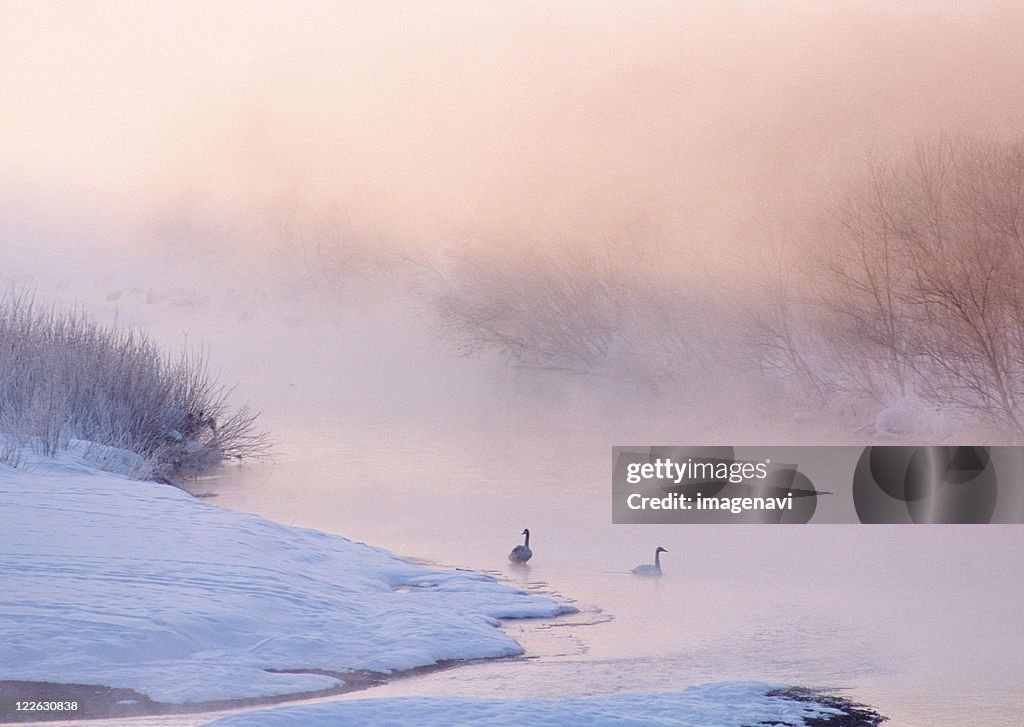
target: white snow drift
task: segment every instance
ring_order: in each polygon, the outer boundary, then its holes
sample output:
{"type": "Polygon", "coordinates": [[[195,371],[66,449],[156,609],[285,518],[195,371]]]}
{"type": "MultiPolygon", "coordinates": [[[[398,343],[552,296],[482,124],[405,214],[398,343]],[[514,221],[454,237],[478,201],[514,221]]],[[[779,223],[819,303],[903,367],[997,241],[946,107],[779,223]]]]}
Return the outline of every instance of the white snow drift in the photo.
{"type": "Polygon", "coordinates": [[[692,687],[678,692],[564,700],[511,700],[429,697],[377,699],[350,699],[299,707],[283,707],[234,715],[209,723],[208,727],[346,727],[352,725],[373,725],[377,727],[433,726],[486,727],[576,727],[735,727],[758,724],[797,727],[805,725],[804,717],[824,717],[842,714],[839,710],[768,694],[774,687],[757,683],[723,682],[692,687]]]}
{"type": "Polygon", "coordinates": [[[101,472],[86,462],[119,462],[107,448],[88,448],[80,443],[53,461],[30,457],[24,469],[0,469],[0,679],[96,684],[134,689],[158,701],[191,702],[326,689],[340,682],[331,676],[270,670],[401,670],[445,660],[493,657],[522,653],[521,647],[498,627],[500,618],[547,617],[574,610],[551,600],[527,594],[473,572],[439,570],[412,565],[383,550],[324,533],[288,527],[261,518],[206,504],[175,488],[101,472]]]}

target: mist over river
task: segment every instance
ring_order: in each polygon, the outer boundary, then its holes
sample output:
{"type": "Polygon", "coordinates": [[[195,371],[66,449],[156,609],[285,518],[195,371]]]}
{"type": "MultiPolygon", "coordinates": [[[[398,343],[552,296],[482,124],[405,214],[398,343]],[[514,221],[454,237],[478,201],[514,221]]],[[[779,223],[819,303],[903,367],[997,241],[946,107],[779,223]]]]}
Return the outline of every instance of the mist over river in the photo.
{"type": "MultiPolygon", "coordinates": [[[[217,505],[352,538],[431,565],[478,570],[577,606],[576,615],[504,623],[526,655],[419,673],[341,699],[415,694],[555,698],[680,689],[704,681],[751,680],[837,689],[906,727],[1020,726],[1024,709],[1022,526],[612,525],[612,446],[1024,443],[1024,116],[1024,9],[1012,3],[862,0],[828,3],[554,1],[310,3],[212,1],[145,4],[103,1],[0,3],[0,288],[146,334],[171,356],[190,351],[228,388],[231,406],[251,405],[274,447],[270,461],[232,462],[186,485],[217,505]],[[526,527],[534,556],[523,568],[506,560],[526,527]],[[661,545],[662,578],[637,578],[629,569],[652,560],[661,545]]],[[[151,718],[145,727],[195,727],[209,715],[151,718]]]]}
{"type": "Polygon", "coordinates": [[[418,338],[408,318],[388,329],[356,322],[315,325],[263,345],[241,340],[226,348],[268,368],[245,382],[247,393],[269,403],[264,414],[273,427],[277,453],[274,463],[238,465],[196,484],[218,493],[217,503],[292,524],[334,532],[432,563],[483,570],[514,583],[572,601],[582,613],[551,622],[509,622],[506,627],[528,649],[525,658],[463,666],[374,688],[366,696],[433,694],[517,697],[560,697],[671,689],[687,684],[728,679],[753,679],[843,689],[846,696],[872,704],[898,724],[925,727],[1013,724],[1023,705],[1018,681],[1024,670],[1024,633],[1015,626],[1024,583],[1018,567],[1017,526],[631,526],[610,524],[610,450],[615,443],[835,442],[826,431],[794,431],[792,425],[721,416],[711,428],[700,395],[682,401],[551,371],[517,369],[457,358],[425,344],[410,358],[393,353],[418,338]],[[526,567],[510,566],[505,556],[529,526],[534,557],[526,567]],[[655,546],[663,546],[663,578],[645,579],[627,572],[638,563],[651,562],[655,546]],[[322,343],[331,336],[348,343],[338,355],[322,343]],[[279,350],[288,350],[287,367],[273,368],[279,350]],[[386,376],[372,372],[381,360],[390,361],[386,376]]]}

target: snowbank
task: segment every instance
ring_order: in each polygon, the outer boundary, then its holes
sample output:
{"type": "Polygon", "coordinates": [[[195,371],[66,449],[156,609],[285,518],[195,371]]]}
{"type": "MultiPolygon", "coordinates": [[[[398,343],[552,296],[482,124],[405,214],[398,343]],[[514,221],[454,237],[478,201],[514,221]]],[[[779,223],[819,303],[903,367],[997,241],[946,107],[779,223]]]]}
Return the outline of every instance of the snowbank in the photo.
{"type": "MultiPolygon", "coordinates": [[[[450,659],[474,659],[523,653],[521,647],[498,627],[500,618],[551,616],[575,610],[548,599],[529,595],[474,572],[431,569],[408,563],[383,550],[316,531],[298,529],[206,504],[171,486],[131,480],[93,468],[98,451],[80,444],[52,461],[29,457],[24,469],[0,469],[0,679],[95,684],[134,689],[158,701],[177,703],[287,694],[336,687],[340,680],[323,674],[271,672],[267,670],[402,670],[450,659]]],[[[108,465],[118,458],[103,456],[108,465]]]]}
{"type": "Polygon", "coordinates": [[[377,727],[431,726],[530,727],[601,727],[650,725],[660,727],[737,727],[756,724],[788,725],[792,727],[805,725],[804,717],[826,717],[843,714],[840,710],[778,696],[768,696],[777,687],[756,683],[725,682],[691,687],[679,692],[552,701],[544,700],[500,700],[441,697],[374,699],[348,699],[308,706],[277,708],[234,715],[209,723],[206,727],[337,727],[353,725],[373,725],[377,727]]]}
{"type": "Polygon", "coordinates": [[[914,395],[909,395],[898,400],[878,413],[875,420],[875,432],[882,438],[897,439],[911,437],[945,441],[958,430],[955,414],[951,411],[946,411],[933,407],[914,395]]]}

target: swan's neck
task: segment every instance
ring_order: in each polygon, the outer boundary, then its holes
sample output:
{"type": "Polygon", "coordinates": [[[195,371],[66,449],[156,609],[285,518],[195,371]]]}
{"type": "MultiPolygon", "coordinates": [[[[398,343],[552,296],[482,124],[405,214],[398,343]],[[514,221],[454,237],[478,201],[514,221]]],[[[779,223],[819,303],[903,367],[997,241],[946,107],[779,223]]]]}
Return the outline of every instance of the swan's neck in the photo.
{"type": "Polygon", "coordinates": [[[530,536],[529,532],[526,532],[525,535],[524,545],[527,549],[529,546],[529,542],[530,536]]]}
{"type": "Polygon", "coordinates": [[[655,560],[654,564],[656,570],[660,571],[660,555],[661,551],[656,551],[655,560]]]}

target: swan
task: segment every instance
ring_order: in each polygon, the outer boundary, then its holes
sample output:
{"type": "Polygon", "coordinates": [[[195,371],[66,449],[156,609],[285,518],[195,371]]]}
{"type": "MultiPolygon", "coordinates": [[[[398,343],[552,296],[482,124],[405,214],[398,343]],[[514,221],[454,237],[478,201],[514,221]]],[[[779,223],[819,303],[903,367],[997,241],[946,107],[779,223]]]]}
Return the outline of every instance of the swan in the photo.
{"type": "Polygon", "coordinates": [[[524,544],[515,546],[508,557],[511,562],[516,563],[526,563],[532,556],[532,551],[529,546],[530,532],[528,529],[524,529],[522,533],[525,537],[524,544]]]}
{"type": "Polygon", "coordinates": [[[633,568],[631,572],[638,575],[661,575],[662,573],[660,562],[660,553],[669,551],[660,546],[656,548],[654,564],[642,564],[633,568]]]}

